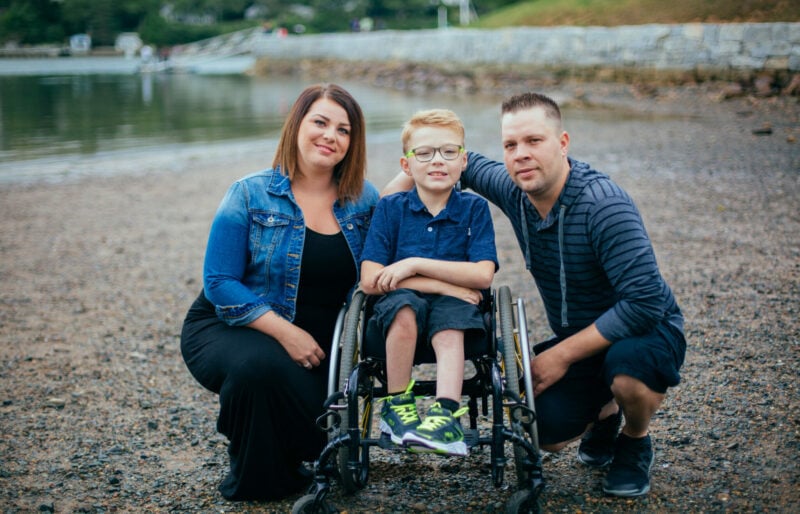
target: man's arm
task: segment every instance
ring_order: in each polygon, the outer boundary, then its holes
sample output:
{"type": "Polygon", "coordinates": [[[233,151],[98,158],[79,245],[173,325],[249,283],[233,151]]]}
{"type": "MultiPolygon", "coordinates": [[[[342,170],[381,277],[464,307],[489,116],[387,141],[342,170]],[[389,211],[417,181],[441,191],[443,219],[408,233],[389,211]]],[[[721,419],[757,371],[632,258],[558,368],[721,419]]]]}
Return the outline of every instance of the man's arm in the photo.
{"type": "Polygon", "coordinates": [[[414,185],[413,178],[401,171],[394,178],[390,180],[380,193],[381,197],[400,192],[410,191],[414,185]]]}
{"type": "MultiPolygon", "coordinates": [[[[494,203],[499,205],[500,203],[491,198],[491,193],[495,188],[492,182],[498,179],[507,179],[507,173],[502,162],[490,159],[479,153],[473,152],[468,152],[467,166],[461,176],[461,184],[466,189],[471,189],[486,197],[494,203]]],[[[379,194],[383,197],[395,193],[408,191],[412,189],[414,185],[413,179],[401,171],[386,184],[379,194]]],[[[509,180],[506,186],[513,187],[513,183],[509,180]]],[[[505,195],[507,191],[503,190],[499,195],[505,195]]]]}
{"type": "Polygon", "coordinates": [[[664,318],[666,312],[675,307],[675,300],[660,274],[652,246],[638,211],[630,198],[621,192],[599,202],[588,219],[593,244],[597,250],[600,262],[617,297],[617,302],[595,321],[598,330],[609,340],[616,341],[649,332],[664,318]]]}
{"type": "Polygon", "coordinates": [[[531,360],[531,370],[534,382],[534,394],[540,393],[562,378],[571,364],[587,358],[602,351],[612,344],[597,329],[596,325],[592,324],[541,353],[531,360]]]}

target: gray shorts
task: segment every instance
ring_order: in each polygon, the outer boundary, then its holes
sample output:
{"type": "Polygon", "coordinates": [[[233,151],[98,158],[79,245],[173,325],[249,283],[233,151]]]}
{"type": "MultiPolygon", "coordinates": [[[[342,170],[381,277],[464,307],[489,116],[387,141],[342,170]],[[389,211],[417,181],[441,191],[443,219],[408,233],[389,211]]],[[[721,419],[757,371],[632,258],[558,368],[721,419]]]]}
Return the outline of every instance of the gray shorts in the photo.
{"type": "Polygon", "coordinates": [[[374,323],[384,339],[399,310],[404,307],[409,307],[415,312],[419,336],[419,340],[424,341],[430,344],[433,335],[444,330],[460,330],[470,333],[470,337],[481,336],[485,333],[485,324],[479,307],[454,297],[441,295],[421,293],[410,289],[398,289],[383,296],[376,301],[369,323],[374,323]]]}

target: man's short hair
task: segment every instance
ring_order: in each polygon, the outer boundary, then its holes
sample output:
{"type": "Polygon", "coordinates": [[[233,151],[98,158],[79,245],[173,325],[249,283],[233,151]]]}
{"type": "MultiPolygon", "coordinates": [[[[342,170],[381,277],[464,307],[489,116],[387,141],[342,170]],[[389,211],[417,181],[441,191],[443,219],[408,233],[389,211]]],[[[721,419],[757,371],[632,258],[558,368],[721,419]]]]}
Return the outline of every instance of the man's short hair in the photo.
{"type": "Polygon", "coordinates": [[[556,120],[560,124],[562,120],[560,108],[556,102],[549,97],[539,93],[531,92],[527,92],[510,97],[503,101],[501,109],[501,114],[515,113],[521,110],[529,109],[537,107],[543,108],[547,117],[556,120]]]}

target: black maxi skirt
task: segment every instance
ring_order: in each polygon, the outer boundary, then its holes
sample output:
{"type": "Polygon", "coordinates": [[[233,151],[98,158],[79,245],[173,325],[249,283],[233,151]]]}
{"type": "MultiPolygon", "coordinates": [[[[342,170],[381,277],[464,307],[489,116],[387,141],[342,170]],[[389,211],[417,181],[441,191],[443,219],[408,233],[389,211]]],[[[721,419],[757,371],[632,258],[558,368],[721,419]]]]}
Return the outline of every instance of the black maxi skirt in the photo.
{"type": "MultiPolygon", "coordinates": [[[[309,478],[300,472],[302,462],[314,461],[326,443],[326,435],[315,425],[316,418],[323,413],[322,405],[326,397],[328,360],[311,371],[297,365],[275,339],[251,328],[229,326],[217,317],[213,306],[202,292],[186,315],[181,336],[181,351],[189,371],[202,386],[219,395],[220,408],[216,429],[229,439],[230,471],[219,486],[220,493],[228,500],[277,500],[298,492],[309,484],[309,478]]],[[[312,333],[328,355],[330,338],[312,333]]],[[[324,330],[332,333],[332,326],[324,330]]]]}

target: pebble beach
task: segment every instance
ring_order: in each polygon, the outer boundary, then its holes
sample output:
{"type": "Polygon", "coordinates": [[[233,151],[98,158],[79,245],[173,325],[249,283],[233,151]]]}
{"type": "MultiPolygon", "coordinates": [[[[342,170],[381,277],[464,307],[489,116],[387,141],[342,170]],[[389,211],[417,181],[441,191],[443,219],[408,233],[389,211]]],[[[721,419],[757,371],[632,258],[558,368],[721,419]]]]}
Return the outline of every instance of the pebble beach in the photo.
{"type": "MultiPolygon", "coordinates": [[[[183,316],[201,287],[201,268],[207,232],[214,212],[230,181],[269,164],[272,154],[260,146],[213,147],[166,156],[147,153],[103,161],[85,158],[73,165],[86,170],[118,169],[117,173],[75,173],[70,180],[0,184],[0,421],[0,511],[5,512],[290,512],[295,497],[282,502],[230,503],[215,490],[227,469],[226,440],[215,432],[217,398],[194,382],[180,358],[179,335],[183,316]]],[[[746,93],[725,100],[718,89],[694,85],[647,89],[581,84],[563,86],[562,93],[580,109],[614,109],[620,121],[599,132],[591,125],[566,126],[572,135],[572,155],[611,175],[631,193],[643,214],[663,272],[684,311],[689,347],[681,384],[671,391],[651,427],[656,453],[650,494],[628,501],[602,495],[602,473],[579,465],[575,445],[544,459],[546,489],[542,496],[543,512],[800,512],[800,398],[797,378],[800,356],[800,105],[796,96],[757,97],[746,93]],[[667,121],[658,132],[648,129],[653,118],[667,121]]],[[[330,499],[343,512],[500,512],[513,487],[491,485],[487,452],[474,452],[466,458],[424,457],[373,450],[370,484],[355,496],[344,496],[335,484],[330,499]]],[[[501,270],[495,281],[525,299],[534,341],[548,336],[541,305],[507,222],[494,211],[501,270]]],[[[381,188],[394,171],[379,149],[370,149],[370,179],[381,188]]]]}

